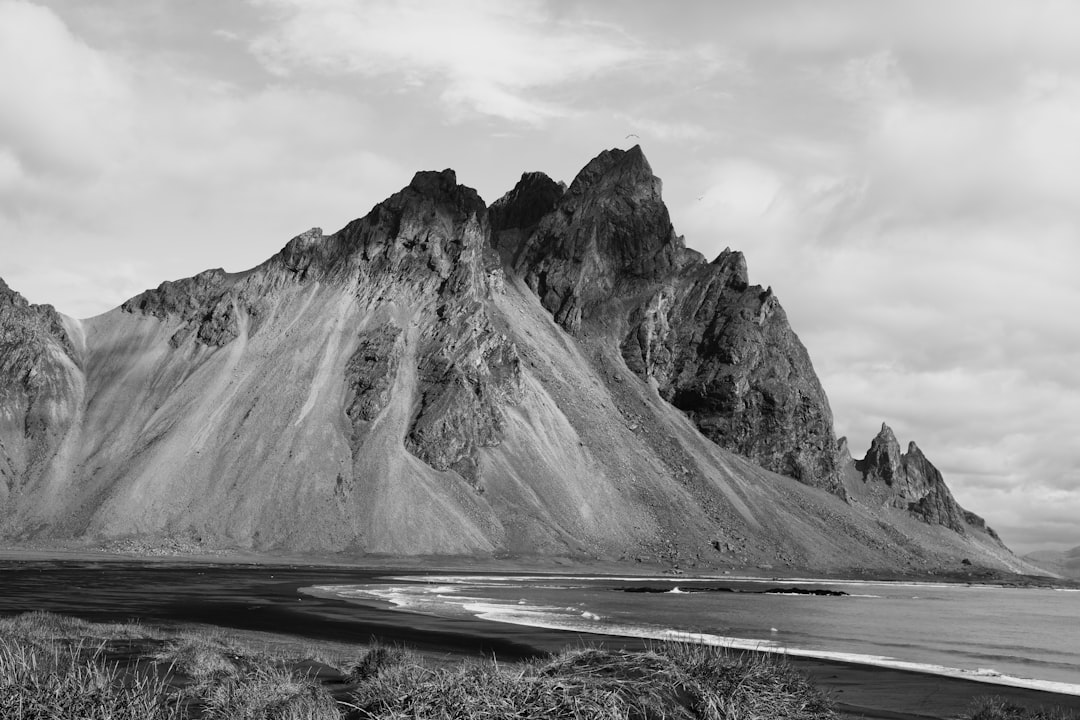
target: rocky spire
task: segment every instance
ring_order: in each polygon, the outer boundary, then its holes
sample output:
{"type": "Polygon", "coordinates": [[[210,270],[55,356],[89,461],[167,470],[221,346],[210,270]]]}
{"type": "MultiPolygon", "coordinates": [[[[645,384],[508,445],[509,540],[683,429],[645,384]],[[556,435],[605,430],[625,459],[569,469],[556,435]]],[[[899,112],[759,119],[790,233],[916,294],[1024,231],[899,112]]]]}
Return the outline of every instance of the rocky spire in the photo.
{"type": "Polygon", "coordinates": [[[881,482],[888,486],[892,487],[905,479],[903,460],[898,440],[890,427],[883,422],[881,428],[873,441],[863,460],[857,463],[857,468],[862,472],[865,481],[881,482]]]}
{"type": "Polygon", "coordinates": [[[910,442],[906,452],[902,453],[897,438],[890,427],[883,423],[864,458],[855,462],[856,469],[862,474],[863,482],[889,489],[888,503],[895,507],[907,510],[929,524],[942,525],[961,533],[965,532],[965,524],[972,524],[989,531],[979,517],[965,511],[956,503],[941,474],[914,442],[910,442]]]}

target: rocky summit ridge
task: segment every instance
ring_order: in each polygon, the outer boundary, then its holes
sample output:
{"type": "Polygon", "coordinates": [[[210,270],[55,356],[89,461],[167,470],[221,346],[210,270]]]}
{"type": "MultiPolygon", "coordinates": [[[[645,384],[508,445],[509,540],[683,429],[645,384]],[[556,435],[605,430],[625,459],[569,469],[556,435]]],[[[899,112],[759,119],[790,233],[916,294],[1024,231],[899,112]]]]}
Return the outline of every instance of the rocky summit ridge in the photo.
{"type": "Polygon", "coordinates": [[[567,185],[530,172],[490,207],[450,171],[417,173],[410,184],[334,234],[305,231],[264,263],[241,274],[212,270],[144,292],[106,314],[80,322],[27,302],[0,282],[0,533],[10,541],[104,542],[124,538],[191,542],[199,546],[348,553],[567,556],[713,567],[749,565],[830,568],[926,569],[972,558],[991,568],[1024,567],[977,518],[959,509],[938,473],[914,446],[902,455],[890,430],[858,464],[838,447],[827,399],[805,350],[771,289],[750,284],[744,256],[728,248],[710,263],[675,233],[657,178],[639,147],[601,152],[567,185]]]}

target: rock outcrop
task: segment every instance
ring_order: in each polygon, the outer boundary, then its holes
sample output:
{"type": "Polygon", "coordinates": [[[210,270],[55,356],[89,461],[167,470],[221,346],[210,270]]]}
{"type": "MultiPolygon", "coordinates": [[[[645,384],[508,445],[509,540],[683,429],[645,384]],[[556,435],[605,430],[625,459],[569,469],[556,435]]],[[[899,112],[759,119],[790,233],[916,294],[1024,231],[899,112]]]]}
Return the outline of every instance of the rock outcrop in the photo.
{"type": "Polygon", "coordinates": [[[909,443],[907,451],[902,453],[897,438],[891,429],[884,423],[863,459],[855,461],[854,466],[861,475],[862,482],[880,495],[883,503],[907,511],[929,524],[944,526],[963,534],[970,526],[997,538],[996,533],[977,515],[961,508],[955,500],[936,467],[929,461],[913,441],[909,443]]]}
{"type": "Polygon", "coordinates": [[[0,505],[14,491],[37,480],[56,453],[63,438],[75,417],[81,393],[76,364],[76,350],[62,319],[51,305],[32,305],[0,279],[0,505]]]}
{"type": "Polygon", "coordinates": [[[566,192],[544,175],[528,174],[491,208],[496,245],[509,269],[521,275],[560,325],[575,334],[584,327],[616,333],[624,363],[643,380],[655,383],[661,396],[687,414],[707,438],[774,471],[842,494],[831,411],[808,356],[772,290],[750,285],[744,255],[727,249],[709,264],[675,233],[661,195],[661,180],[654,175],[639,146],[601,153],[580,172],[566,192]]]}
{"type": "Polygon", "coordinates": [[[227,274],[221,269],[213,269],[202,272],[193,277],[173,282],[166,281],[154,290],[148,290],[122,304],[123,311],[143,313],[163,320],[178,319],[183,323],[170,338],[170,345],[178,347],[191,336],[204,345],[218,347],[226,345],[238,336],[237,314],[234,308],[235,299],[230,292],[227,274]]]}

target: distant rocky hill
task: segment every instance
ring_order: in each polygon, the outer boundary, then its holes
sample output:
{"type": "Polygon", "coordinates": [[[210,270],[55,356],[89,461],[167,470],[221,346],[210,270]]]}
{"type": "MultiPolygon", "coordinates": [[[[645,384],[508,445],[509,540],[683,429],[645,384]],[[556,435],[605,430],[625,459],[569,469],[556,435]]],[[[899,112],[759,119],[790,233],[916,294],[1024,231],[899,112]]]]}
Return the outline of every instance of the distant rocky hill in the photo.
{"type": "Polygon", "coordinates": [[[945,526],[959,533],[975,528],[995,538],[999,537],[981,517],[960,507],[937,469],[925,456],[914,442],[910,442],[906,453],[901,452],[899,443],[891,428],[883,423],[878,435],[874,438],[868,451],[861,460],[851,459],[846,440],[841,438],[840,453],[846,460],[848,479],[844,486],[851,501],[903,510],[929,524],[945,526]]]}
{"type": "MultiPolygon", "coordinates": [[[[838,445],[843,473],[842,489],[848,502],[869,514],[879,516],[882,523],[890,523],[889,517],[900,511],[927,524],[945,527],[961,535],[972,533],[986,536],[1001,544],[999,536],[980,516],[961,507],[956,501],[940,473],[914,442],[910,442],[906,452],[902,452],[898,440],[890,427],[884,423],[862,459],[852,459],[846,438],[841,438],[838,445]]],[[[1031,562],[1025,570],[1026,574],[1045,575],[1046,566],[1031,562]]],[[[963,559],[962,564],[972,564],[971,559],[963,559]]]]}
{"type": "Polygon", "coordinates": [[[857,464],[836,442],[829,403],[803,347],[772,290],[750,284],[743,254],[727,249],[710,263],[676,235],[661,196],[661,183],[637,148],[601,152],[567,186],[532,172],[490,207],[450,171],[417,173],[409,185],[336,233],[303,232],[262,265],[239,274],[212,270],[144,292],[111,312],[81,322],[31,304],[0,283],[0,534],[9,542],[101,543],[122,540],[201,547],[399,555],[550,556],[657,562],[688,567],[783,566],[807,569],[911,571],[959,567],[962,560],[993,568],[1027,569],[977,517],[960,509],[938,473],[913,445],[903,455],[887,427],[857,464]]]}
{"type": "Polygon", "coordinates": [[[1024,556],[1024,559],[1044,569],[1070,579],[1080,580],[1080,546],[1064,551],[1040,551],[1024,556]]]}

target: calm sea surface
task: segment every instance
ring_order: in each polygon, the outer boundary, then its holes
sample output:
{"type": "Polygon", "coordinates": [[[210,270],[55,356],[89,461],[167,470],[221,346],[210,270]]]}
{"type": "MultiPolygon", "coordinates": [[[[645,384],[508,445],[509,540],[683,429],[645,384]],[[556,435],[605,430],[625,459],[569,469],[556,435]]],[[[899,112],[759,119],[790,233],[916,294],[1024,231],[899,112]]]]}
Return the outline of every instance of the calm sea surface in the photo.
{"type": "Polygon", "coordinates": [[[1080,592],[1046,589],[899,583],[758,580],[726,577],[703,580],[639,578],[615,579],[444,575],[385,577],[360,585],[323,585],[307,591],[356,602],[442,617],[472,617],[524,626],[657,639],[687,638],[711,643],[915,670],[1080,695],[1080,592]],[[846,596],[824,596],[789,593],[792,589],[842,591],[846,596]]]}

